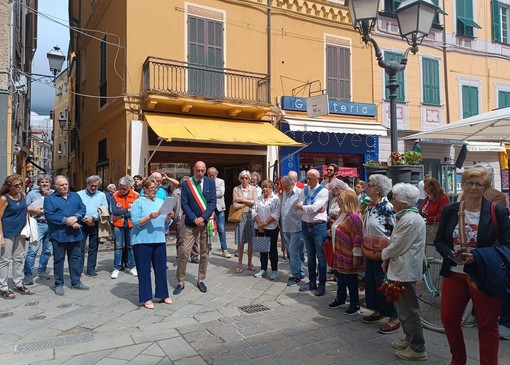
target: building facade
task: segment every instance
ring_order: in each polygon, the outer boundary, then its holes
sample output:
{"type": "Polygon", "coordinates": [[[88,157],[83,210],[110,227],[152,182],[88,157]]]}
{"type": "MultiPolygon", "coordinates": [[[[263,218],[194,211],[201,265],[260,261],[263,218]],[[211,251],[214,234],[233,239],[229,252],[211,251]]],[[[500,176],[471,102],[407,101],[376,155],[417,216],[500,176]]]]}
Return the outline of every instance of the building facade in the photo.
{"type": "MultiPolygon", "coordinates": [[[[331,162],[357,169],[357,177],[364,177],[363,163],[369,160],[386,160],[390,154],[389,105],[385,71],[378,66],[373,47],[362,42],[359,34],[353,30],[347,8],[343,1],[299,0],[255,0],[222,2],[207,0],[165,2],[154,0],[149,10],[140,2],[70,1],[71,24],[96,31],[88,33],[71,31],[72,71],[69,76],[75,92],[69,105],[70,117],[78,131],[74,154],[76,181],[98,173],[107,182],[115,182],[125,174],[148,174],[156,169],[178,178],[189,174],[194,161],[199,159],[216,166],[231,187],[237,183],[237,173],[243,169],[260,172],[265,178],[276,165],[281,175],[290,170],[300,171],[302,176],[311,167],[319,168],[331,162]],[[318,103],[305,106],[310,97],[316,97],[318,103]]],[[[397,118],[399,138],[450,123],[471,115],[508,105],[509,95],[507,31],[507,1],[450,0],[442,2],[430,34],[420,46],[418,54],[409,54],[405,71],[398,74],[397,118]]],[[[408,46],[400,37],[394,11],[401,1],[385,0],[380,2],[380,14],[374,36],[386,60],[401,60],[408,46]]],[[[451,166],[461,147],[461,141],[420,141],[425,158],[425,171],[440,179],[443,165],[451,166]]],[[[497,164],[497,148],[471,145],[465,165],[481,161],[497,164]]],[[[413,147],[413,142],[398,141],[400,153],[413,147]]]]}
{"type": "Polygon", "coordinates": [[[31,155],[30,146],[31,141],[30,132],[30,100],[32,60],[37,46],[37,0],[28,0],[12,1],[2,0],[0,7],[0,180],[2,184],[6,176],[15,173],[25,175],[26,158],[31,155]]]}
{"type": "Polygon", "coordinates": [[[137,2],[70,2],[70,9],[80,27],[99,30],[92,35],[72,34],[71,50],[81,64],[76,82],[80,87],[80,94],[92,96],[76,98],[75,105],[81,111],[74,117],[79,123],[79,146],[78,157],[80,180],[93,173],[101,174],[106,182],[114,182],[126,173],[146,175],[157,169],[179,178],[190,173],[192,164],[199,159],[217,167],[228,188],[238,184],[237,175],[243,169],[260,172],[263,177],[270,176],[276,160],[280,161],[281,172],[334,162],[363,171],[362,163],[379,155],[378,138],[387,134],[377,117],[373,94],[371,50],[359,44],[358,37],[350,25],[347,8],[338,3],[318,1],[271,1],[269,8],[264,1],[222,2],[209,0],[173,2],[171,8],[166,1],[154,1],[150,10],[137,2]],[[328,103],[332,105],[331,115],[312,120],[299,104],[312,95],[330,92],[328,103]]]}

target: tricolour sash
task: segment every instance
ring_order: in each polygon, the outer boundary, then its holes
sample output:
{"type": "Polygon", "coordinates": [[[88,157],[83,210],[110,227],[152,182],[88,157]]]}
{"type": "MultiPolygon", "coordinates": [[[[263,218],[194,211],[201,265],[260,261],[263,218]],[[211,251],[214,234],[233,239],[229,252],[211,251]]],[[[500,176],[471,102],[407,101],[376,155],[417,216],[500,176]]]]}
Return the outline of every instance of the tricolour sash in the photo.
{"type": "Polygon", "coordinates": [[[207,203],[205,198],[200,188],[200,185],[197,180],[193,177],[187,179],[187,182],[195,200],[201,210],[202,214],[206,209],[207,207],[207,203]]]}

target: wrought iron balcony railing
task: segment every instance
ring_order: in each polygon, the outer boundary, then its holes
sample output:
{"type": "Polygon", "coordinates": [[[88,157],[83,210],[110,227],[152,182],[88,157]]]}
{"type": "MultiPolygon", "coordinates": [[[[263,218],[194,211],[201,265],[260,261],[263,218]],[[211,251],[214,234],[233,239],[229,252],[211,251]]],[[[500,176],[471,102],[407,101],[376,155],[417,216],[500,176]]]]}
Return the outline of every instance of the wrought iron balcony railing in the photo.
{"type": "Polygon", "coordinates": [[[197,96],[214,100],[235,101],[259,104],[269,104],[268,75],[224,68],[210,67],[172,60],[153,57],[148,57],[143,65],[144,85],[144,91],[148,93],[155,92],[187,96],[197,96]]]}

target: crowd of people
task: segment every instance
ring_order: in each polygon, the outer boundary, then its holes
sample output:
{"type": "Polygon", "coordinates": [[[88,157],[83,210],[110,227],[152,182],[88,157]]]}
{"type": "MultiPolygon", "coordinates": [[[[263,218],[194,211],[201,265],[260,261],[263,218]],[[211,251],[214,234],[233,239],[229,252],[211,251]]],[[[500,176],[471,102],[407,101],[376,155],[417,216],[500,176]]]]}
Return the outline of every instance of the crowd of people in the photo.
{"type": "MultiPolygon", "coordinates": [[[[461,326],[461,316],[468,300],[472,300],[480,338],[480,360],[482,364],[496,364],[500,332],[507,327],[500,321],[509,317],[506,300],[484,293],[480,255],[496,245],[510,245],[510,219],[506,203],[492,186],[492,172],[482,166],[465,169],[461,182],[463,195],[459,202],[449,204],[448,197],[437,180],[428,175],[418,186],[404,183],[393,185],[389,178],[380,174],[371,175],[366,183],[358,179],[353,188],[337,177],[338,165],[328,164],[326,178],[320,183],[321,175],[315,168],[306,171],[306,185],[298,180],[298,174],[293,171],[274,182],[270,180],[261,181],[259,174],[244,169],[238,176],[239,185],[233,189],[233,209],[242,211],[235,230],[237,264],[235,272],[251,271],[256,279],[266,277],[275,281],[279,279],[278,240],[280,236],[282,253],[289,262],[288,286],[299,286],[299,292],[311,291],[317,297],[325,296],[328,274],[332,274],[337,284],[336,298],[327,306],[331,309],[345,308],[345,315],[360,315],[360,277],[363,281],[368,312],[359,319],[366,324],[379,324],[378,333],[387,334],[403,331],[404,337],[392,343],[397,357],[406,360],[427,360],[427,355],[414,284],[421,279],[424,264],[428,225],[438,227],[432,239],[443,259],[441,273],[443,277],[441,317],[451,350],[451,364],[466,364],[466,353],[461,326]],[[366,241],[386,242],[377,258],[364,255],[361,244],[366,241]],[[260,237],[269,241],[269,248],[260,252],[260,267],[255,266],[253,242],[260,237]],[[399,287],[399,294],[390,300],[381,288],[389,282],[399,287]],[[331,241],[332,255],[327,261],[325,245],[331,241]],[[305,282],[305,261],[309,278],[305,282]]],[[[161,303],[172,304],[167,279],[167,233],[173,222],[176,228],[176,285],[172,295],[178,295],[186,288],[186,270],[189,262],[198,263],[197,287],[200,292],[207,292],[206,279],[211,237],[217,236],[223,256],[229,260],[232,256],[227,246],[225,227],[227,208],[225,202],[225,184],[214,167],[207,168],[204,162],[196,161],[191,174],[178,181],[156,171],[146,178],[125,176],[118,181],[118,188],[111,183],[104,193],[97,189],[102,185],[101,177],[95,175],[88,177],[84,189],[72,193],[66,176],[39,175],[35,188],[25,195],[21,175],[8,176],[0,192],[0,231],[2,250],[0,261],[0,295],[5,299],[14,299],[16,294],[28,295],[34,280],[36,256],[41,249],[37,274],[38,280],[49,280],[48,263],[52,254],[56,295],[64,295],[64,262],[67,255],[72,290],[89,290],[80,276],[96,277],[98,244],[112,236],[115,241],[111,279],[117,279],[124,271],[138,278],[140,303],[147,309],[154,309],[154,299],[161,303]],[[38,239],[26,249],[23,232],[29,216],[35,218],[38,228],[38,239]],[[170,184],[174,208],[169,210],[166,206],[169,193],[161,184],[170,184]],[[10,264],[14,286],[9,289],[8,280],[10,264]]]]}

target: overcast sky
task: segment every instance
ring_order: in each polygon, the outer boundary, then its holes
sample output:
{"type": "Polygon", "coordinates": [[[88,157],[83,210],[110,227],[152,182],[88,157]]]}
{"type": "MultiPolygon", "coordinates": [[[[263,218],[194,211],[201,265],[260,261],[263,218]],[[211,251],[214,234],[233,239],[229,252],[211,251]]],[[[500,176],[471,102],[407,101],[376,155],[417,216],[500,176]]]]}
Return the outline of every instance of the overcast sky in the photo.
{"type": "MultiPolygon", "coordinates": [[[[37,43],[37,48],[34,59],[32,72],[47,75],[51,75],[47,58],[47,54],[56,45],[60,47],[66,58],[69,44],[68,13],[68,0],[38,0],[39,9],[37,43]],[[66,27],[46,18],[44,14],[66,25],[66,27]]],[[[41,81],[32,83],[32,110],[40,115],[48,115],[53,108],[55,95],[54,89],[51,83],[47,84],[48,78],[41,81]]],[[[62,67],[66,68],[67,60],[62,67]]]]}

